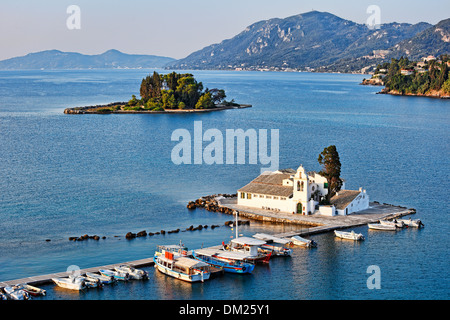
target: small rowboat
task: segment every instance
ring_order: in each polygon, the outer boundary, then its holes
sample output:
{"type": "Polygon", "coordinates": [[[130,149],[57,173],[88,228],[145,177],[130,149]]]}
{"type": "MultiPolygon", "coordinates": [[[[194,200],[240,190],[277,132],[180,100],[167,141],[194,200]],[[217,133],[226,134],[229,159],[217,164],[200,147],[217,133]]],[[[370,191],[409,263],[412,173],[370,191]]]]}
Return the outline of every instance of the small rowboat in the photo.
{"type": "Polygon", "coordinates": [[[368,224],[369,229],[378,230],[392,231],[396,231],[397,229],[397,227],[392,225],[376,224],[368,224]]]}
{"type": "Polygon", "coordinates": [[[317,243],[313,240],[303,238],[299,236],[294,236],[289,239],[293,242],[294,245],[302,246],[310,248],[313,247],[317,247],[317,243]]]}
{"type": "Polygon", "coordinates": [[[96,273],[86,272],[86,277],[87,279],[92,281],[94,280],[98,280],[103,284],[110,284],[115,282],[116,281],[114,277],[113,276],[109,277],[110,276],[105,276],[97,274],[96,273]]]}
{"type": "Polygon", "coordinates": [[[400,221],[400,222],[396,220],[391,221],[385,220],[380,220],[380,224],[384,225],[388,225],[397,227],[398,228],[402,228],[404,227],[404,223],[400,221]]]}
{"type": "Polygon", "coordinates": [[[129,280],[129,276],[128,273],[125,273],[111,270],[107,269],[100,269],[99,271],[101,275],[109,277],[113,277],[118,280],[125,281],[129,280]]]}
{"type": "Polygon", "coordinates": [[[407,227],[418,227],[416,228],[424,227],[424,225],[421,221],[420,219],[413,220],[410,218],[408,219],[401,219],[397,220],[400,221],[404,223],[407,227]]]}
{"type": "Polygon", "coordinates": [[[19,287],[23,290],[29,294],[33,296],[38,296],[42,295],[42,296],[46,295],[46,290],[35,287],[28,284],[20,284],[19,287]]]}
{"type": "Polygon", "coordinates": [[[131,266],[127,265],[120,265],[119,267],[115,267],[115,269],[117,272],[128,273],[130,279],[137,279],[135,280],[147,279],[148,277],[148,272],[147,272],[143,270],[137,269],[131,266]]]}
{"type": "Polygon", "coordinates": [[[18,286],[8,286],[3,289],[8,298],[12,300],[27,300],[31,299],[30,295],[25,291],[18,286]]]}
{"type": "Polygon", "coordinates": [[[355,233],[354,231],[348,232],[339,231],[335,230],[334,232],[336,236],[342,239],[354,240],[357,241],[361,240],[365,240],[364,236],[360,233],[355,233]]]}

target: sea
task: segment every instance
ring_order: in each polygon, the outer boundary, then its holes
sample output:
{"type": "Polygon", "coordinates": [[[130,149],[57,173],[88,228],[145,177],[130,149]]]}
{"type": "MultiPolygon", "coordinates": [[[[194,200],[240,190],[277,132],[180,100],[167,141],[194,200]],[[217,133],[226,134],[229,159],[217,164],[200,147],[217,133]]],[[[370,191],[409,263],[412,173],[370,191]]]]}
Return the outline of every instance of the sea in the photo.
{"type": "MultiPolygon", "coordinates": [[[[313,249],[294,247],[292,257],[271,259],[270,264],[257,266],[251,275],[226,274],[202,283],[189,284],[163,275],[152,267],[145,268],[149,273],[149,280],[129,282],[75,293],[46,284],[47,295],[36,300],[333,300],[445,300],[450,298],[449,264],[450,116],[450,100],[377,94],[381,87],[359,85],[366,75],[309,73],[224,71],[188,71],[207,88],[220,88],[226,91],[227,99],[253,106],[249,108],[203,113],[176,114],[68,115],[63,113],[65,108],[130,100],[132,94],[138,96],[141,79],[155,71],[147,69],[133,70],[56,70],[0,71],[0,281],[123,262],[152,257],[157,245],[183,243],[190,249],[222,244],[234,236],[235,229],[223,225],[234,216],[199,209],[187,210],[186,203],[206,195],[234,192],[260,174],[265,165],[260,161],[251,163],[248,156],[243,163],[173,163],[172,152],[178,141],[173,141],[172,134],[176,129],[185,129],[194,135],[194,123],[200,121],[204,130],[215,129],[224,134],[230,129],[279,131],[279,168],[296,168],[302,165],[309,171],[320,171],[318,156],[325,147],[336,145],[342,166],[341,174],[348,189],[365,188],[371,200],[417,209],[414,219],[421,219],[425,226],[421,229],[409,228],[394,232],[373,231],[364,226],[352,229],[365,235],[366,241],[356,242],[337,239],[331,232],[311,236],[319,245],[313,249]],[[180,229],[178,233],[167,233],[127,240],[126,233],[170,231],[180,229]],[[69,237],[78,237],[85,234],[99,236],[101,240],[69,241],[69,237]],[[196,231],[184,231],[191,225],[209,226],[196,231]],[[379,286],[373,287],[374,270],[379,286]]],[[[300,226],[252,222],[239,228],[239,234],[250,236],[256,232],[275,233],[299,230],[300,226]]]]}

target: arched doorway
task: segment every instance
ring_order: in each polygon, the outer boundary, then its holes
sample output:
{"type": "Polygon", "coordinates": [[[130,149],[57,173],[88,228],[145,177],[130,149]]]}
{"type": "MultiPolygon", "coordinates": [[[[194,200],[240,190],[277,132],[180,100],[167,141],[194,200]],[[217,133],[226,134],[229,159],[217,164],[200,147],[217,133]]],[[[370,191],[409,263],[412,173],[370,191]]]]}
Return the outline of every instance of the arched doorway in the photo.
{"type": "Polygon", "coordinates": [[[297,205],[297,214],[302,214],[302,205],[303,204],[299,203],[297,205]]]}

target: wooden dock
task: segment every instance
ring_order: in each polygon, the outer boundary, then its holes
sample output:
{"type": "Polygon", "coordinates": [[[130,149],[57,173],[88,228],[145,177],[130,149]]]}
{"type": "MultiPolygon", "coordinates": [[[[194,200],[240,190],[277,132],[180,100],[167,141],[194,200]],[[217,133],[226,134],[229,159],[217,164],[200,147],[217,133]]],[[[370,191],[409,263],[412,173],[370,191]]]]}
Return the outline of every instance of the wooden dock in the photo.
{"type": "MultiPolygon", "coordinates": [[[[61,277],[68,277],[72,272],[59,272],[61,273],[56,273],[38,276],[30,277],[8,281],[0,282],[0,288],[24,283],[37,286],[42,285],[49,284],[53,283],[51,279],[61,277]]],[[[149,266],[153,266],[154,264],[153,257],[149,258],[127,262],[107,265],[83,269],[80,269],[80,274],[83,275],[87,272],[91,272],[95,273],[102,269],[112,269],[117,266],[124,264],[126,264],[137,268],[149,266]]]]}

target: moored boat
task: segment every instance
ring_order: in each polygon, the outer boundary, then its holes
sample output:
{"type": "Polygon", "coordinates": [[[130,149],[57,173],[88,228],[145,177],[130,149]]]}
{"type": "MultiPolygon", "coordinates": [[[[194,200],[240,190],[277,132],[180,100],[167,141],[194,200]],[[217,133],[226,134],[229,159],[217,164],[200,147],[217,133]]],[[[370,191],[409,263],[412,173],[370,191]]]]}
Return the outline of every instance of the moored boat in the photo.
{"type": "Polygon", "coordinates": [[[255,263],[268,263],[271,257],[272,253],[270,251],[269,253],[259,252],[258,248],[267,242],[257,239],[248,237],[238,237],[231,240],[229,245],[224,245],[224,251],[240,252],[245,254],[246,256],[244,261],[255,263]]]}
{"type": "Polygon", "coordinates": [[[368,228],[374,230],[379,230],[392,231],[396,231],[397,229],[397,227],[393,225],[375,224],[368,224],[368,228]]]}
{"type": "Polygon", "coordinates": [[[3,289],[7,297],[12,300],[27,300],[31,299],[30,295],[19,286],[7,286],[3,288],[3,289]]]}
{"type": "Polygon", "coordinates": [[[116,281],[114,277],[112,276],[106,276],[99,274],[88,272],[86,272],[86,278],[92,281],[94,280],[98,280],[103,284],[110,284],[115,282],[116,281]]]}
{"type": "Polygon", "coordinates": [[[60,287],[67,289],[74,290],[82,290],[86,288],[86,286],[84,278],[80,277],[74,277],[70,276],[67,278],[52,278],[53,282],[60,287]]]}
{"type": "Polygon", "coordinates": [[[293,246],[293,244],[291,240],[276,237],[268,234],[262,233],[258,233],[252,236],[260,240],[266,241],[266,243],[260,246],[258,250],[264,253],[271,253],[275,256],[291,256],[293,250],[289,248],[293,246]]]}
{"type": "Polygon", "coordinates": [[[347,232],[334,230],[335,236],[340,238],[343,239],[354,240],[356,241],[365,240],[364,236],[360,233],[356,233],[352,230],[351,232],[347,232]]]}
{"type": "Polygon", "coordinates": [[[127,265],[120,265],[119,267],[115,267],[115,269],[117,272],[128,273],[130,279],[135,279],[137,280],[146,279],[148,278],[148,274],[146,271],[134,268],[134,267],[127,265]]]}
{"type": "Polygon", "coordinates": [[[307,248],[317,247],[317,243],[313,240],[303,238],[299,236],[293,236],[289,239],[294,243],[292,244],[300,246],[309,247],[307,248]]]}
{"type": "Polygon", "coordinates": [[[410,227],[415,227],[419,228],[424,227],[424,224],[420,221],[422,220],[418,219],[413,220],[410,218],[408,219],[401,219],[397,220],[403,222],[405,226],[410,227]]]}
{"type": "Polygon", "coordinates": [[[404,223],[401,221],[397,221],[395,218],[393,221],[385,220],[380,220],[379,223],[383,225],[395,226],[397,228],[402,228],[404,227],[404,223]]]}
{"type": "Polygon", "coordinates": [[[168,252],[164,255],[154,255],[155,268],[162,273],[177,279],[189,282],[202,282],[209,279],[211,274],[210,271],[210,267],[207,263],[186,257],[175,257],[173,253],[168,252]]]}
{"type": "Polygon", "coordinates": [[[31,295],[34,296],[46,295],[46,290],[35,287],[28,284],[20,284],[19,287],[26,292],[31,295]]]}
{"type": "Polygon", "coordinates": [[[123,281],[127,281],[129,280],[129,276],[128,273],[121,272],[108,269],[100,269],[99,271],[101,275],[108,277],[114,277],[114,279],[123,281]]]}
{"type": "Polygon", "coordinates": [[[237,252],[225,251],[218,249],[207,248],[205,249],[197,249],[192,252],[193,257],[198,260],[208,264],[214,267],[221,268],[226,272],[243,274],[252,272],[255,266],[254,264],[245,261],[247,255],[237,252]]]}
{"type": "Polygon", "coordinates": [[[3,290],[3,288],[0,288],[0,300],[6,300],[8,299],[6,295],[3,290]]]}

